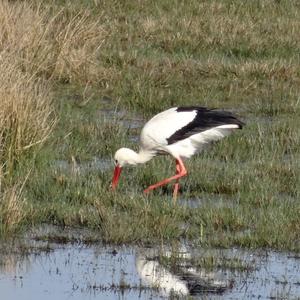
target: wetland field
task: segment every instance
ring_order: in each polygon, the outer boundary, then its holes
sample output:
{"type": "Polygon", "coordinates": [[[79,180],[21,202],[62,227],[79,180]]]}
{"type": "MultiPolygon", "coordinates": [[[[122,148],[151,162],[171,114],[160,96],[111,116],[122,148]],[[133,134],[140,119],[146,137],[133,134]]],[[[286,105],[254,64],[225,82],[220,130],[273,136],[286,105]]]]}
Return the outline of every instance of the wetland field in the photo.
{"type": "Polygon", "coordinates": [[[138,299],[185,298],[218,299],[300,299],[300,35],[300,5],[298,1],[276,0],[250,1],[148,1],[48,0],[4,1],[0,4],[0,291],[9,299],[31,299],[36,290],[38,299],[138,299]],[[169,157],[156,157],[145,165],[124,169],[118,189],[113,193],[110,188],[113,169],[113,153],[123,145],[137,150],[140,130],[145,122],[156,113],[177,105],[194,105],[222,108],[233,112],[247,124],[242,130],[214,145],[185,163],[190,174],[182,180],[178,202],[172,203],[172,184],[144,197],[143,189],[175,172],[174,161],[169,157]]]}

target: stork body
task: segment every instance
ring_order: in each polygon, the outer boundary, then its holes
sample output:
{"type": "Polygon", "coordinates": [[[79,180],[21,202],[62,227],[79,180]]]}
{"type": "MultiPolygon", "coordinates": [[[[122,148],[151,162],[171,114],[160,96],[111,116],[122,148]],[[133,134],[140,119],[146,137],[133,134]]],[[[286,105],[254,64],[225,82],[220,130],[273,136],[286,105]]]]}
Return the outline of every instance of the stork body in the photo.
{"type": "Polygon", "coordinates": [[[121,148],[115,154],[115,159],[116,165],[112,185],[113,190],[117,186],[118,180],[123,166],[127,164],[134,165],[147,162],[155,156],[162,154],[169,154],[175,158],[176,162],[176,174],[149,187],[144,192],[146,193],[156,188],[175,180],[174,191],[173,195],[176,200],[179,187],[178,179],[188,174],[182,160],[190,157],[203,149],[208,143],[219,140],[228,135],[236,129],[241,129],[244,123],[238,119],[230,112],[202,107],[191,106],[189,107],[177,107],[171,108],[156,115],[146,123],[142,130],[140,138],[140,149],[138,153],[128,148],[121,148]]]}

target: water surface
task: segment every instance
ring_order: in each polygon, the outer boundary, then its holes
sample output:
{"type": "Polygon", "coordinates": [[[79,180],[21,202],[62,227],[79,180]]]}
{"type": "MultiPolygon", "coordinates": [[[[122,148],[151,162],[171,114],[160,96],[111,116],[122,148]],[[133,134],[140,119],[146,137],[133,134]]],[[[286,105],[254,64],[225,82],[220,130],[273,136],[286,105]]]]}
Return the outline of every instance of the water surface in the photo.
{"type": "Polygon", "coordinates": [[[100,244],[84,245],[78,242],[59,244],[51,242],[33,240],[29,243],[13,241],[8,245],[1,244],[0,253],[0,285],[1,299],[19,300],[56,299],[166,299],[175,293],[182,297],[191,294],[194,299],[299,299],[300,291],[300,257],[291,253],[280,253],[269,251],[248,251],[236,249],[226,250],[193,248],[182,243],[175,247],[156,247],[150,248],[105,246],[100,244]],[[179,258],[194,258],[208,256],[220,257],[225,260],[235,258],[251,267],[244,270],[219,268],[208,270],[188,264],[179,264],[176,270],[163,266],[159,257],[169,257],[175,254],[179,258]]]}

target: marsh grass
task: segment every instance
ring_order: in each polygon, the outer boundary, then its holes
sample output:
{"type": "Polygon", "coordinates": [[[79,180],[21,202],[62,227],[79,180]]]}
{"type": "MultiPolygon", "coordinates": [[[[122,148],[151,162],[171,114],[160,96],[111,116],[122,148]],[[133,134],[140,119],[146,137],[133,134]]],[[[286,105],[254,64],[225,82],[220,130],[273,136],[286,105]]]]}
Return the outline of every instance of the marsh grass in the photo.
{"type": "Polygon", "coordinates": [[[0,134],[1,144],[0,161],[4,166],[4,172],[12,173],[16,163],[22,155],[33,147],[43,143],[49,136],[54,124],[55,119],[53,115],[52,102],[49,89],[46,83],[31,75],[22,73],[17,64],[11,61],[8,57],[4,57],[0,64],[1,74],[1,84],[0,95],[1,99],[0,118],[0,134]]]}
{"type": "Polygon", "coordinates": [[[26,202],[22,196],[22,187],[16,185],[11,188],[5,190],[5,192],[0,192],[0,233],[2,237],[6,237],[14,233],[19,230],[22,226],[22,224],[25,220],[27,216],[26,202]]]}
{"type": "Polygon", "coordinates": [[[188,258],[176,257],[176,255],[172,257],[160,256],[160,263],[165,266],[172,269],[177,269],[181,266],[192,266],[197,269],[214,270],[218,269],[236,271],[244,272],[246,271],[250,271],[254,269],[253,265],[249,262],[246,262],[240,258],[234,257],[231,258],[223,256],[219,254],[213,254],[207,255],[207,254],[200,257],[188,258]]]}
{"type": "Polygon", "coordinates": [[[63,82],[79,82],[83,83],[95,81],[96,71],[98,75],[101,68],[97,68],[97,63],[96,58],[106,32],[96,19],[91,19],[91,15],[85,10],[78,11],[73,13],[62,8],[54,12],[50,7],[44,7],[40,5],[35,6],[29,2],[18,2],[12,3],[8,1],[2,1],[0,8],[1,16],[1,47],[10,55],[18,58],[21,67],[26,73],[38,75],[63,82]]]}
{"type": "Polygon", "coordinates": [[[91,22],[85,12],[69,15],[60,10],[53,15],[48,9],[25,2],[16,2],[2,1],[0,5],[0,52],[1,60],[0,65],[1,81],[0,96],[1,100],[0,113],[0,161],[1,169],[0,180],[1,184],[0,193],[3,217],[2,221],[4,232],[9,231],[9,223],[13,230],[19,222],[19,206],[22,211],[22,196],[20,192],[16,191],[16,187],[22,185],[24,178],[16,176],[13,173],[21,174],[16,170],[24,164],[29,167],[30,163],[24,163],[24,159],[32,160],[49,137],[56,121],[50,84],[50,80],[69,81],[78,81],[83,82],[87,81],[87,76],[91,79],[93,71],[94,62],[93,58],[100,45],[99,40],[103,31],[96,21],[91,22]]]}
{"type": "Polygon", "coordinates": [[[32,169],[23,191],[29,212],[19,224],[37,224],[45,222],[63,225],[87,227],[96,230],[104,241],[118,243],[162,242],[187,238],[202,246],[233,247],[266,247],[299,251],[300,178],[299,169],[299,127],[299,19],[300,9],[296,1],[218,1],[198,2],[163,1],[159,5],[147,0],[135,6],[132,2],[90,1],[32,1],[3,2],[0,6],[2,22],[1,46],[6,57],[17,57],[12,73],[3,71],[1,77],[10,73],[7,88],[18,87],[13,91],[22,99],[24,93],[29,90],[28,99],[35,99],[31,117],[24,117],[20,123],[38,128],[37,132],[28,129],[28,134],[11,134],[20,131],[6,111],[0,118],[0,132],[9,132],[1,142],[6,142],[0,153],[5,170],[10,152],[18,163],[13,173],[13,179],[22,178],[32,169]],[[79,166],[95,158],[109,160],[117,148],[124,146],[136,148],[136,140],[140,130],[123,124],[115,111],[124,110],[145,120],[153,114],[171,106],[194,104],[231,110],[247,123],[244,129],[214,145],[186,163],[190,174],[181,184],[183,198],[201,199],[202,205],[197,208],[171,203],[172,185],[157,191],[146,197],[141,194],[144,188],[174,172],[174,163],[171,158],[158,157],[144,166],[125,169],[117,192],[113,194],[109,188],[113,168],[92,169],[81,172],[79,166]],[[56,163],[61,160],[69,163],[70,169],[59,169],[56,163]],[[231,205],[213,205],[217,196],[231,205]],[[12,85],[19,77],[29,84],[12,85]],[[54,129],[52,113],[53,109],[58,120],[54,129]],[[27,156],[18,155],[28,147],[27,156]],[[102,114],[103,110],[110,110],[109,115],[102,114]],[[41,120],[41,126],[33,122],[41,120]]]}

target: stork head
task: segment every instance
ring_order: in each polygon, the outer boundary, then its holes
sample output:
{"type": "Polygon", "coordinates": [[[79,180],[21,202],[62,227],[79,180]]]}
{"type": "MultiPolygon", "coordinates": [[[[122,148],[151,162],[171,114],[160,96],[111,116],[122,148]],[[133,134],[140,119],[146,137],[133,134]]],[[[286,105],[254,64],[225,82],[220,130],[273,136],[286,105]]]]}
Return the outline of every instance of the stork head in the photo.
{"type": "Polygon", "coordinates": [[[137,158],[138,154],[132,150],[127,148],[119,148],[121,149],[117,150],[114,156],[115,164],[115,168],[113,177],[112,182],[112,189],[115,189],[118,183],[119,178],[122,170],[122,167],[126,165],[127,164],[132,165],[136,165],[137,163],[137,158]]]}

